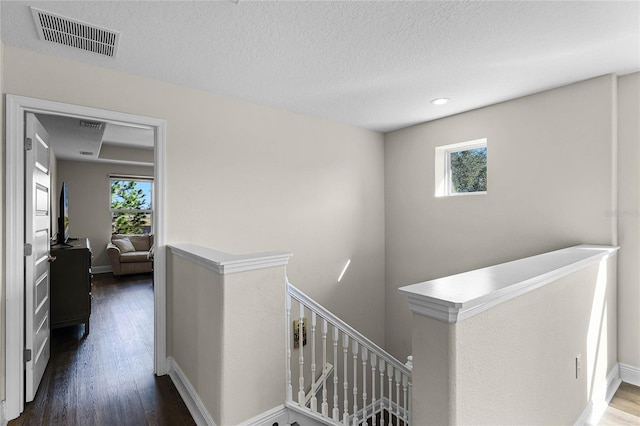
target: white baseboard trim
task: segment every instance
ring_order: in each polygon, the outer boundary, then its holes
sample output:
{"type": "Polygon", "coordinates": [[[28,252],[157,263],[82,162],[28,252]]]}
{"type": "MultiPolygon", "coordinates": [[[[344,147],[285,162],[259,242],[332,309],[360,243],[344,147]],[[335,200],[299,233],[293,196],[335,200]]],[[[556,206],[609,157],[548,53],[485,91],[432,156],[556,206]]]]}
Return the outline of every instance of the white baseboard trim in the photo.
{"type": "Polygon", "coordinates": [[[582,414],[575,423],[575,426],[597,425],[602,417],[608,405],[619,386],[622,381],[620,377],[620,371],[619,364],[615,364],[607,376],[604,384],[602,384],[600,388],[594,390],[593,395],[582,414]]]}
{"type": "Polygon", "coordinates": [[[289,412],[285,405],[283,404],[256,416],[239,424],[239,426],[271,426],[276,423],[282,426],[289,424],[289,412]]]}
{"type": "Polygon", "coordinates": [[[112,267],[109,265],[105,265],[107,266],[92,266],[91,269],[91,273],[96,274],[112,273],[112,267]]]}
{"type": "Polygon", "coordinates": [[[640,386],[640,368],[636,367],[626,364],[620,363],[619,365],[620,373],[620,377],[622,381],[636,386],[640,386]]]}
{"type": "Polygon", "coordinates": [[[194,420],[198,426],[216,426],[216,424],[192,385],[177,363],[172,357],[168,357],[167,362],[170,366],[169,375],[186,405],[194,420]]]}

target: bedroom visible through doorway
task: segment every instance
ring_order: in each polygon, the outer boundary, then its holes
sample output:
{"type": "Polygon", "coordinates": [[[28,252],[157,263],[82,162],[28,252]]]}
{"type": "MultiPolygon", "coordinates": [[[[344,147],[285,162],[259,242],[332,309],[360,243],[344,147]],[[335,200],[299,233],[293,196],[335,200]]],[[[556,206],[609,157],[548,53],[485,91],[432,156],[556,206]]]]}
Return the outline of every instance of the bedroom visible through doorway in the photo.
{"type": "MultiPolygon", "coordinates": [[[[91,123],[99,122],[132,128],[149,129],[153,136],[153,177],[155,190],[153,196],[153,230],[156,247],[155,254],[153,305],[153,372],[157,375],[165,375],[169,371],[166,355],[166,288],[164,255],[164,186],[166,121],[160,119],[13,95],[6,95],[6,146],[5,189],[7,208],[5,216],[6,244],[5,258],[6,272],[6,307],[4,320],[7,325],[5,350],[6,382],[5,416],[8,420],[17,418],[24,409],[25,401],[23,368],[25,355],[22,350],[24,346],[24,264],[23,250],[24,244],[24,218],[26,214],[24,204],[24,161],[25,117],[27,113],[77,119],[91,123]]],[[[115,145],[110,147],[109,155],[116,155],[121,147],[115,145]]],[[[107,203],[106,214],[110,215],[108,204],[108,184],[104,196],[107,203]]],[[[75,185],[78,191],[91,185],[75,185]]]]}

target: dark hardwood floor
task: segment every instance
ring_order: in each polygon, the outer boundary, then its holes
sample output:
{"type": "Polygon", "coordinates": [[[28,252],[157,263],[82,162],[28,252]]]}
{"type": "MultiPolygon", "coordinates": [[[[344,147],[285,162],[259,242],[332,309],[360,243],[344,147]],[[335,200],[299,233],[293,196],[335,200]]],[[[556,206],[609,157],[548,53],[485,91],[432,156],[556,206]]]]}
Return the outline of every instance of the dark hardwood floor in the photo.
{"type": "Polygon", "coordinates": [[[26,405],[25,410],[19,418],[9,422],[9,426],[28,425],[189,425],[195,424],[179,394],[168,376],[156,377],[153,373],[153,290],[151,274],[115,277],[111,274],[100,274],[93,277],[93,299],[89,335],[84,337],[84,325],[52,330],[51,343],[51,357],[34,401],[26,405]]]}

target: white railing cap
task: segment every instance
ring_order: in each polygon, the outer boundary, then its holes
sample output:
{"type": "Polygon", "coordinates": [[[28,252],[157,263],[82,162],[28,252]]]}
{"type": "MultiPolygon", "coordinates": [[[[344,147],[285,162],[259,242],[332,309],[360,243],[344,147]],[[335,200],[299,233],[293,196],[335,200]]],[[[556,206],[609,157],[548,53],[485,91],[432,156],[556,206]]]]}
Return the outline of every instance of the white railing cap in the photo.
{"type": "Polygon", "coordinates": [[[400,293],[408,295],[410,307],[414,313],[448,323],[454,323],[473,316],[490,308],[548,284],[587,266],[612,256],[617,252],[618,247],[597,245],[580,245],[471,271],[411,285],[399,288],[400,293]]]}
{"type": "Polygon", "coordinates": [[[181,244],[172,244],[168,245],[169,249],[176,255],[187,259],[193,262],[222,275],[232,273],[272,267],[286,265],[293,253],[281,251],[260,253],[255,253],[236,255],[197,245],[188,243],[181,244]]]}

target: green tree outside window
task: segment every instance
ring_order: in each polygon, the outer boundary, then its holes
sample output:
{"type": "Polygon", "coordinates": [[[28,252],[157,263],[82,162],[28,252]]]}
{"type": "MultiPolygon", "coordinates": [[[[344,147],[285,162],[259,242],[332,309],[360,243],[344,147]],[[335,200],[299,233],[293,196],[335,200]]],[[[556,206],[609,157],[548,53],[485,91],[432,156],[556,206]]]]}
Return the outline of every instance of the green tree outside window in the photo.
{"type": "Polygon", "coordinates": [[[152,180],[141,180],[111,179],[111,201],[112,223],[112,232],[122,234],[150,234],[152,231],[152,180]]]}
{"type": "Polygon", "coordinates": [[[456,193],[481,192],[487,191],[487,151],[485,147],[453,152],[450,153],[451,187],[451,192],[456,193]]]}

